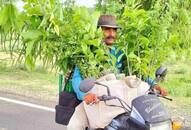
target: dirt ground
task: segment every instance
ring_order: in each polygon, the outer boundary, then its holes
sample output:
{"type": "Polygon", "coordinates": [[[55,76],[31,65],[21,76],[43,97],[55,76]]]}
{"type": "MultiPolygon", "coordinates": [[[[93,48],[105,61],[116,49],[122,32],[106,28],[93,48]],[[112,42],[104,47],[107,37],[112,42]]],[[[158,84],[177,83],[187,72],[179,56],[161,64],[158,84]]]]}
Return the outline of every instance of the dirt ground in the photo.
{"type": "Polygon", "coordinates": [[[172,118],[172,120],[177,121],[181,121],[183,123],[184,129],[181,130],[191,130],[191,98],[179,97],[172,97],[173,101],[169,101],[164,99],[161,99],[164,104],[167,108],[167,109],[170,114],[172,118]]]}

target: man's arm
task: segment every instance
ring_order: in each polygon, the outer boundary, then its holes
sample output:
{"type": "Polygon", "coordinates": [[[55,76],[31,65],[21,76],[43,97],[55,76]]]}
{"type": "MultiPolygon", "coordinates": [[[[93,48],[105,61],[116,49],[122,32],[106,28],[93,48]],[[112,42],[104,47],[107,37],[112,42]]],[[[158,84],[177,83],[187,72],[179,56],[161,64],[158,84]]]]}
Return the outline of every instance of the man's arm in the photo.
{"type": "Polygon", "coordinates": [[[162,96],[167,96],[168,95],[168,91],[164,88],[163,88],[157,84],[157,82],[149,77],[147,77],[145,81],[146,82],[152,87],[150,88],[154,88],[154,89],[159,91],[162,96]]]}
{"type": "Polygon", "coordinates": [[[80,84],[83,79],[80,72],[79,68],[76,66],[74,70],[73,76],[72,79],[72,85],[73,89],[76,94],[78,99],[81,100],[83,100],[85,95],[87,94],[81,91],[80,90],[79,85],[80,87],[80,84]]]}

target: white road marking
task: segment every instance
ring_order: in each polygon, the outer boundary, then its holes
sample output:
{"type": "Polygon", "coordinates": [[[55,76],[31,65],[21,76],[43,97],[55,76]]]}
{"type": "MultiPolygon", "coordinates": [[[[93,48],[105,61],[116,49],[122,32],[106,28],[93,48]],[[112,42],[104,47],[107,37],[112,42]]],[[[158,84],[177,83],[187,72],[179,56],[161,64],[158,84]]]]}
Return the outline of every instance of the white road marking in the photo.
{"type": "Polygon", "coordinates": [[[17,100],[7,98],[1,97],[0,96],[0,100],[1,100],[13,103],[22,105],[34,108],[48,111],[53,112],[55,112],[55,109],[43,106],[37,105],[30,103],[17,100]]]}

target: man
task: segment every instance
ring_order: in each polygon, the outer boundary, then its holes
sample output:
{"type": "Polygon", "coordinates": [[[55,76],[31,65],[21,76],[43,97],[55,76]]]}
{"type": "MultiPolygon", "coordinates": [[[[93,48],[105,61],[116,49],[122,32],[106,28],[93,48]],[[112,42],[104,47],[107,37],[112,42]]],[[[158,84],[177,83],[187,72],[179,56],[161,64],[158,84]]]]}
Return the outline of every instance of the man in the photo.
{"type": "MultiPolygon", "coordinates": [[[[121,28],[116,24],[116,22],[115,17],[111,15],[104,15],[100,16],[100,17],[98,21],[98,27],[101,27],[102,30],[104,35],[104,43],[108,46],[112,46],[116,38],[117,33],[117,29],[121,28]]],[[[94,94],[88,94],[84,96],[84,101],[88,104],[93,103],[97,103],[98,101],[97,96],[94,94]]],[[[160,92],[163,96],[166,96],[167,95],[167,91],[159,86],[159,85],[152,81],[154,80],[151,79],[146,81],[150,84],[148,85],[154,85],[154,88],[160,92]]],[[[120,69],[122,68],[117,68],[120,69]]]]}
{"type": "MultiPolygon", "coordinates": [[[[117,25],[115,17],[111,15],[101,15],[98,21],[98,28],[101,27],[101,30],[102,28],[104,38],[103,39],[103,43],[108,46],[113,46],[113,44],[117,36],[117,29],[119,29],[121,28],[117,25]]],[[[89,104],[98,103],[99,101],[97,97],[97,95],[90,93],[87,94],[80,91],[79,87],[81,82],[83,81],[79,68],[76,66],[74,70],[74,72],[72,80],[72,86],[76,94],[78,99],[86,102],[86,104],[89,104]]],[[[88,123],[83,106],[80,104],[76,109],[74,114],[70,121],[68,127],[67,125],[68,130],[81,130],[85,129],[85,126],[88,126],[88,123]]],[[[157,90],[159,90],[163,96],[167,95],[167,91],[166,90],[161,88],[159,85],[155,85],[157,90]]],[[[110,53],[114,55],[117,59],[121,54],[121,52],[115,54],[115,48],[114,50],[110,50],[110,53]]],[[[122,61],[119,61],[119,62],[115,64],[122,64],[122,61]]],[[[122,69],[121,66],[116,69],[122,69]]]]}

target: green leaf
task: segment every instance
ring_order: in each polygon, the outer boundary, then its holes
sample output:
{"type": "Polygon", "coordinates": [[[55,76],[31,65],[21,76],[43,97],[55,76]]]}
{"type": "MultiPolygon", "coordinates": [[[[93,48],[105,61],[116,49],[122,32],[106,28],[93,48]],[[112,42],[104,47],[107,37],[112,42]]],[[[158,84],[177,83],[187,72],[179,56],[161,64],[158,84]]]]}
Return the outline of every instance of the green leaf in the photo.
{"type": "Polygon", "coordinates": [[[114,66],[116,65],[117,59],[113,54],[109,54],[109,56],[111,60],[111,65],[114,66]]]}
{"type": "Polygon", "coordinates": [[[148,46],[150,41],[149,40],[149,39],[143,36],[142,36],[139,38],[141,45],[148,46]]]}
{"type": "Polygon", "coordinates": [[[32,41],[31,41],[27,43],[26,52],[26,56],[31,55],[32,50],[34,46],[35,42],[33,39],[32,41]]]}
{"type": "Polygon", "coordinates": [[[5,29],[3,30],[9,31],[11,28],[14,29],[18,30],[18,22],[17,18],[18,12],[16,7],[11,3],[7,4],[2,8],[4,9],[0,10],[0,17],[1,15],[0,20],[0,26],[1,26],[5,29]]]}
{"type": "Polygon", "coordinates": [[[59,26],[58,25],[54,25],[54,29],[57,35],[61,34],[59,32],[59,26]]]}
{"type": "Polygon", "coordinates": [[[123,56],[124,56],[124,53],[123,53],[117,58],[117,62],[120,62],[121,61],[123,56]]]}
{"type": "Polygon", "coordinates": [[[83,53],[86,54],[88,53],[88,46],[84,43],[81,44],[81,45],[83,53]]]}
{"type": "Polygon", "coordinates": [[[42,36],[42,32],[38,30],[30,30],[26,32],[22,32],[21,35],[23,36],[24,40],[28,41],[29,40],[37,40],[42,36]]]}
{"type": "Polygon", "coordinates": [[[51,8],[53,8],[55,4],[55,0],[50,0],[50,4],[51,8]]]}
{"type": "Polygon", "coordinates": [[[35,68],[35,64],[33,59],[31,55],[27,55],[29,56],[26,56],[25,61],[25,63],[27,70],[33,70],[35,68]]]}
{"type": "Polygon", "coordinates": [[[133,53],[135,52],[131,52],[128,56],[128,58],[131,58],[129,59],[133,58],[132,59],[138,57],[133,53]]]}

